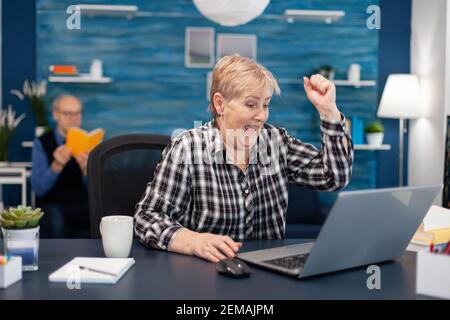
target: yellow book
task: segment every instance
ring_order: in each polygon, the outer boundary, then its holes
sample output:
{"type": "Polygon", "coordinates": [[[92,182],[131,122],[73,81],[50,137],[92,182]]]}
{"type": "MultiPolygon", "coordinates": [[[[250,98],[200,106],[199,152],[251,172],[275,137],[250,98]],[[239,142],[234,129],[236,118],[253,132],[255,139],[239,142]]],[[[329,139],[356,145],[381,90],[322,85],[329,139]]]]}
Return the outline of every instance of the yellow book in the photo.
{"type": "Polygon", "coordinates": [[[99,128],[92,131],[88,132],[80,128],[70,128],[67,133],[66,146],[69,150],[70,149],[73,155],[76,156],[82,153],[87,153],[94,149],[98,144],[102,142],[105,132],[103,129],[99,128]]]}

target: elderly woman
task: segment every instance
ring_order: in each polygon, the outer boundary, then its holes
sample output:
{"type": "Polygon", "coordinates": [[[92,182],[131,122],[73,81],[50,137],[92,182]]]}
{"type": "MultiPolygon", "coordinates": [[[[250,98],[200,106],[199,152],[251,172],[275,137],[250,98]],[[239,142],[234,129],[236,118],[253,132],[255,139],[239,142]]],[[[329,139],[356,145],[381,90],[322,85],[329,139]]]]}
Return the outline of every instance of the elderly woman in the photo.
{"type": "Polygon", "coordinates": [[[282,128],[278,128],[267,123],[270,101],[273,94],[281,94],[276,80],[266,68],[250,59],[236,55],[224,57],[217,62],[213,72],[210,108],[214,119],[200,127],[185,132],[175,138],[162,154],[162,158],[155,171],[155,178],[148,185],[135,213],[135,231],[141,242],[146,246],[200,257],[213,262],[235,255],[245,239],[279,239],[284,237],[288,197],[288,182],[324,191],[333,191],[345,187],[350,180],[353,158],[353,145],[345,127],[345,119],[335,104],[335,86],[319,74],[304,78],[304,88],[308,98],[320,114],[321,121],[322,145],[320,150],[292,137],[282,128]]]}

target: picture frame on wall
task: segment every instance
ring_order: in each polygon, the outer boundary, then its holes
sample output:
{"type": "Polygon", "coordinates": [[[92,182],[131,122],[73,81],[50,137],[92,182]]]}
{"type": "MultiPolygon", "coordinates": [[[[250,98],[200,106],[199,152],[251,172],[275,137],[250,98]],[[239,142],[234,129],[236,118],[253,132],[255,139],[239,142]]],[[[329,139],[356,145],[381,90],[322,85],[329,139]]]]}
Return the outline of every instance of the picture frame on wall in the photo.
{"type": "Polygon", "coordinates": [[[450,116],[448,116],[447,119],[446,135],[445,152],[444,167],[445,165],[444,172],[444,184],[443,197],[443,201],[442,205],[446,208],[450,208],[450,116]]]}
{"type": "Polygon", "coordinates": [[[217,39],[217,60],[227,55],[238,54],[252,59],[256,61],[257,59],[257,36],[253,34],[218,34],[217,39]]]}
{"type": "Polygon", "coordinates": [[[187,27],[185,30],[185,66],[189,68],[209,68],[213,66],[215,62],[214,59],[214,41],[215,33],[213,28],[203,27],[187,27]]]}
{"type": "Polygon", "coordinates": [[[212,71],[208,71],[210,72],[207,72],[206,83],[206,100],[209,101],[210,101],[210,90],[212,83],[212,71]]]}

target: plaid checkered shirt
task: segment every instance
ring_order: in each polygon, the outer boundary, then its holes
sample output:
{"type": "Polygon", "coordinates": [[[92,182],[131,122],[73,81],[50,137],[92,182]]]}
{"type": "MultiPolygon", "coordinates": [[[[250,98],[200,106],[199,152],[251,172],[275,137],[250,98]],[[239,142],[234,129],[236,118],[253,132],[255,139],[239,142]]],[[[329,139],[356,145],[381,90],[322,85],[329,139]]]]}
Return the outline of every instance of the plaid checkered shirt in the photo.
{"type": "Polygon", "coordinates": [[[154,179],[148,184],[144,194],[136,206],[135,219],[135,232],[142,244],[148,247],[169,250],[176,233],[184,227],[197,232],[207,232],[229,236],[236,241],[247,239],[280,239],[284,237],[288,199],[288,182],[323,191],[334,191],[342,188],[348,184],[351,176],[353,159],[353,143],[345,127],[345,117],[341,115],[342,120],[334,122],[321,120],[322,137],[320,150],[289,135],[286,130],[266,123],[261,130],[256,143],[251,149],[248,168],[244,172],[231,161],[223,143],[219,129],[213,120],[197,128],[189,130],[174,138],[162,153],[162,158],[155,171],[154,179]],[[348,145],[347,151],[343,142],[343,136],[347,137],[348,145]]]}

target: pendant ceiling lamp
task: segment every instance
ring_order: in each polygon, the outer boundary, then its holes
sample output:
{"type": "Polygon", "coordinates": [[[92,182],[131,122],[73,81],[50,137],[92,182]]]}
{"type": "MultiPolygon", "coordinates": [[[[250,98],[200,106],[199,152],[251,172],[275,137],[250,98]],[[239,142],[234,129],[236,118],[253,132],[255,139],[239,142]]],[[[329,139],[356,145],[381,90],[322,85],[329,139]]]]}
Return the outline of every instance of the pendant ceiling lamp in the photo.
{"type": "Polygon", "coordinates": [[[202,15],[215,22],[223,26],[236,26],[246,24],[260,15],[261,15],[271,0],[193,0],[195,5],[202,15]]]}

